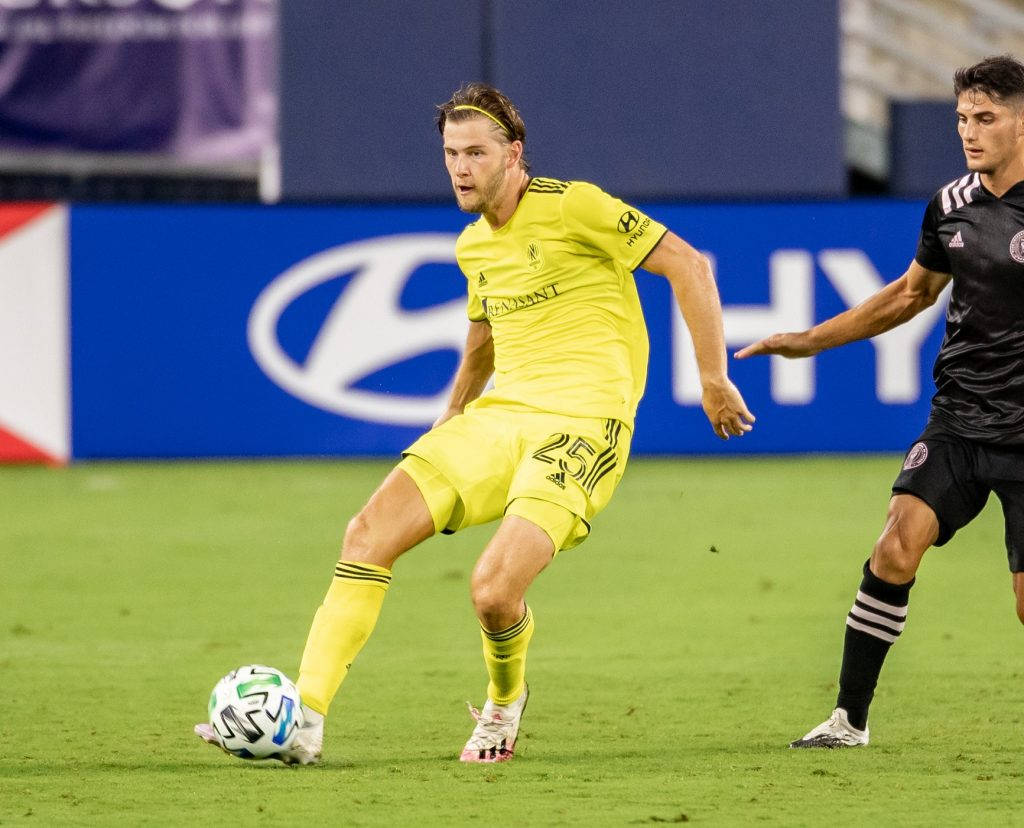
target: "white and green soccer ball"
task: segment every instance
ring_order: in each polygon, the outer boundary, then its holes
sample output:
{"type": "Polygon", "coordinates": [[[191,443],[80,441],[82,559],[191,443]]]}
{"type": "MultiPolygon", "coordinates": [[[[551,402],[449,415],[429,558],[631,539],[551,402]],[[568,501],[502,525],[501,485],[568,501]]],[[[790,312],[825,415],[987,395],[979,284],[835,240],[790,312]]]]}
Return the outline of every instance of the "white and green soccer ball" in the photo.
{"type": "Polygon", "coordinates": [[[276,669],[262,665],[248,665],[233,670],[221,679],[213,689],[209,702],[209,722],[220,739],[224,749],[236,756],[247,759],[262,759],[290,748],[303,721],[299,691],[288,677],[276,669]]]}

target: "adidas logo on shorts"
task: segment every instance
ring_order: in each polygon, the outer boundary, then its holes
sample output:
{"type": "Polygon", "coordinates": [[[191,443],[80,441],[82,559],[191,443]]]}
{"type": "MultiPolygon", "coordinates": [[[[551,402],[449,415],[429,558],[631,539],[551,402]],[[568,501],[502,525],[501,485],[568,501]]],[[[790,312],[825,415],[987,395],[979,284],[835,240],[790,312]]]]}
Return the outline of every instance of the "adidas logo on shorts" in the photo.
{"type": "Polygon", "coordinates": [[[565,475],[564,471],[558,471],[547,476],[546,479],[556,484],[559,488],[564,490],[566,486],[565,481],[565,475]]]}

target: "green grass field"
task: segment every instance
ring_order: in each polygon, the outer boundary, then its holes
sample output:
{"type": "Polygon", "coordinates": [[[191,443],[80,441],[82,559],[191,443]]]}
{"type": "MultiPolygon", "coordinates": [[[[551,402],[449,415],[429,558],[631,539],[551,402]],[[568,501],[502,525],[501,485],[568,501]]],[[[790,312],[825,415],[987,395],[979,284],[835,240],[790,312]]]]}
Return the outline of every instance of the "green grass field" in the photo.
{"type": "Polygon", "coordinates": [[[785,744],[825,718],[833,704],[844,623],[866,557],[882,522],[896,457],[824,457],[756,460],[636,460],[587,544],[560,557],[530,591],[538,625],[530,656],[531,700],[515,762],[497,766],[463,766],[455,759],[472,726],[463,700],[481,704],[485,682],[467,575],[490,530],[484,527],[429,542],[400,561],[376,633],[362,653],[332,710],[323,765],[300,769],[231,759],[201,744],[191,733],[216,679],[235,665],[261,661],[295,674],[309,621],[328,584],[344,524],[388,468],[382,463],[86,464],[66,469],[0,468],[0,672],[8,701],[0,725],[0,825],[234,825],[246,823],[368,825],[629,825],[684,822],[711,825],[1022,825],[1021,637],[1003,551],[1001,514],[995,502],[947,548],[929,553],[912,596],[907,631],[891,653],[873,709],[871,747],[839,752],[790,751],[785,744]]]}

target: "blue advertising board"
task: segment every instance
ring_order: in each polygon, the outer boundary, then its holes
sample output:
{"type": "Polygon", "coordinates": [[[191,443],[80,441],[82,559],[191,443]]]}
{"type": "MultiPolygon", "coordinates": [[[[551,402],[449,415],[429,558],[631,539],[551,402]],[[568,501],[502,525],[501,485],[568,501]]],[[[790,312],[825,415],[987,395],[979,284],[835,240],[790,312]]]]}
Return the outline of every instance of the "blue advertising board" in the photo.
{"type": "MultiPolygon", "coordinates": [[[[395,455],[427,427],[442,407],[466,331],[465,282],[454,262],[453,241],[468,217],[447,206],[306,207],[82,206],[71,208],[72,452],[74,458],[318,455],[395,455]]],[[[702,412],[689,340],[664,280],[638,270],[637,280],[651,337],[651,366],[633,443],[635,453],[750,453],[899,450],[910,443],[924,424],[932,391],[931,364],[941,337],[944,302],[890,334],[803,360],[768,358],[730,362],[730,371],[758,419],[753,433],[724,443],[715,438],[702,412]]],[[[800,329],[854,305],[903,271],[913,256],[923,203],[877,202],[758,205],[640,205],[711,257],[718,277],[729,351],[774,331],[800,329]]]]}

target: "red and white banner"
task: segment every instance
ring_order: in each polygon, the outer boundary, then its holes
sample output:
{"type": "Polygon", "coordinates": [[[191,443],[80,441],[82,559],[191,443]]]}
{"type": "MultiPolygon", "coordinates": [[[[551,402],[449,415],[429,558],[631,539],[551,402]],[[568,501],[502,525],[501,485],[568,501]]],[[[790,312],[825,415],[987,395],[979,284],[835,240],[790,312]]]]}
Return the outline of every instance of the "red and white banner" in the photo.
{"type": "Polygon", "coordinates": [[[68,218],[67,206],[34,203],[0,205],[0,462],[18,462],[64,464],[70,457],[69,395],[68,218]]]}

